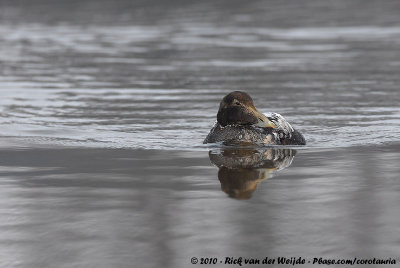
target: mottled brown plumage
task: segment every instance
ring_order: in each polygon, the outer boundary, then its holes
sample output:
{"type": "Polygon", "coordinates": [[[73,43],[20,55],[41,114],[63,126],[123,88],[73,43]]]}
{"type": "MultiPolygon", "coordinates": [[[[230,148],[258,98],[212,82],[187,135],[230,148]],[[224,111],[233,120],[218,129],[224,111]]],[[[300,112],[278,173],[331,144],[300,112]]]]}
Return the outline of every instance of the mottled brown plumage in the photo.
{"type": "Polygon", "coordinates": [[[213,143],[220,142],[232,144],[257,144],[280,145],[305,145],[305,140],[302,134],[296,130],[280,115],[276,113],[271,113],[266,116],[258,111],[255,107],[252,99],[246,92],[234,91],[225,96],[221,101],[217,115],[217,120],[204,141],[204,143],[213,143]]]}

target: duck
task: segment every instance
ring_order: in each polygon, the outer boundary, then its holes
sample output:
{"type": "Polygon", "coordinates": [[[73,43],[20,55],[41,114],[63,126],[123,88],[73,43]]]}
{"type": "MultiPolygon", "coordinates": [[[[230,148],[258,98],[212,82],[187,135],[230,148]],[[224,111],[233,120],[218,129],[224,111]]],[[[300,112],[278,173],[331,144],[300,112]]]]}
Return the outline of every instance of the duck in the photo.
{"type": "Polygon", "coordinates": [[[306,141],[304,137],[299,131],[292,127],[286,119],[282,115],[273,112],[264,114],[258,111],[254,105],[253,99],[246,92],[238,91],[233,91],[225,96],[220,103],[217,115],[217,119],[203,142],[204,144],[213,143],[221,143],[227,145],[251,145],[255,144],[260,145],[306,145],[306,141]]]}

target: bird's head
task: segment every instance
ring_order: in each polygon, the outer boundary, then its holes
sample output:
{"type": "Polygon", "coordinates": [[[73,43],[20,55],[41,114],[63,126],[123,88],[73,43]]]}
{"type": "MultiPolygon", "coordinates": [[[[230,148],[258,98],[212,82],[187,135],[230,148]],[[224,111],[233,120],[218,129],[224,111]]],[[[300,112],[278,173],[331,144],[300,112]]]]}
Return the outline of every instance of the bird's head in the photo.
{"type": "Polygon", "coordinates": [[[220,103],[219,110],[217,116],[217,120],[222,127],[229,125],[252,125],[260,127],[274,128],[277,126],[272,122],[263,114],[258,111],[255,107],[252,99],[247,93],[239,91],[234,91],[225,96],[220,103]]]}

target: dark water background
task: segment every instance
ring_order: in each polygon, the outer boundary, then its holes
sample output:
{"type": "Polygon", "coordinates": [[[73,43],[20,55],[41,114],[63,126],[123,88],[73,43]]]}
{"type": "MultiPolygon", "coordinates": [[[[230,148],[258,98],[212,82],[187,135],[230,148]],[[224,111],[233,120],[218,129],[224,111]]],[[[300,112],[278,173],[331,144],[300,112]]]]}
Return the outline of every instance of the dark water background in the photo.
{"type": "Polygon", "coordinates": [[[0,149],[0,267],[197,267],[189,263],[191,257],[285,257],[397,258],[400,262],[400,164],[400,74],[400,1],[51,1],[0,1],[0,149]],[[253,97],[258,110],[279,112],[306,136],[309,145],[289,152],[275,149],[228,150],[203,146],[202,141],[213,123],[220,99],[231,90],[245,90],[253,97]]]}

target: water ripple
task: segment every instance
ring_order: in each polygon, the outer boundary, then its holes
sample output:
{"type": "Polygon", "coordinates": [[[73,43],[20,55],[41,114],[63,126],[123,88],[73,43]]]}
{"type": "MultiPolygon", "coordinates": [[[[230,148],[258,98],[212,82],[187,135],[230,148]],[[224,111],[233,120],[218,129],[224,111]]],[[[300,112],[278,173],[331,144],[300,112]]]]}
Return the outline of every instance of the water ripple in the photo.
{"type": "Polygon", "coordinates": [[[173,149],[206,149],[201,143],[215,119],[219,101],[227,92],[234,90],[246,90],[254,97],[256,105],[264,112],[274,111],[282,114],[306,135],[310,147],[331,147],[381,143],[398,141],[400,120],[398,85],[399,49],[392,44],[400,42],[400,27],[302,27],[285,29],[242,26],[238,27],[225,26],[216,28],[213,24],[197,24],[192,21],[179,28],[173,25],[157,26],[93,26],[25,24],[0,24],[0,90],[3,94],[0,103],[2,136],[33,140],[39,143],[55,143],[86,146],[173,149]]]}

